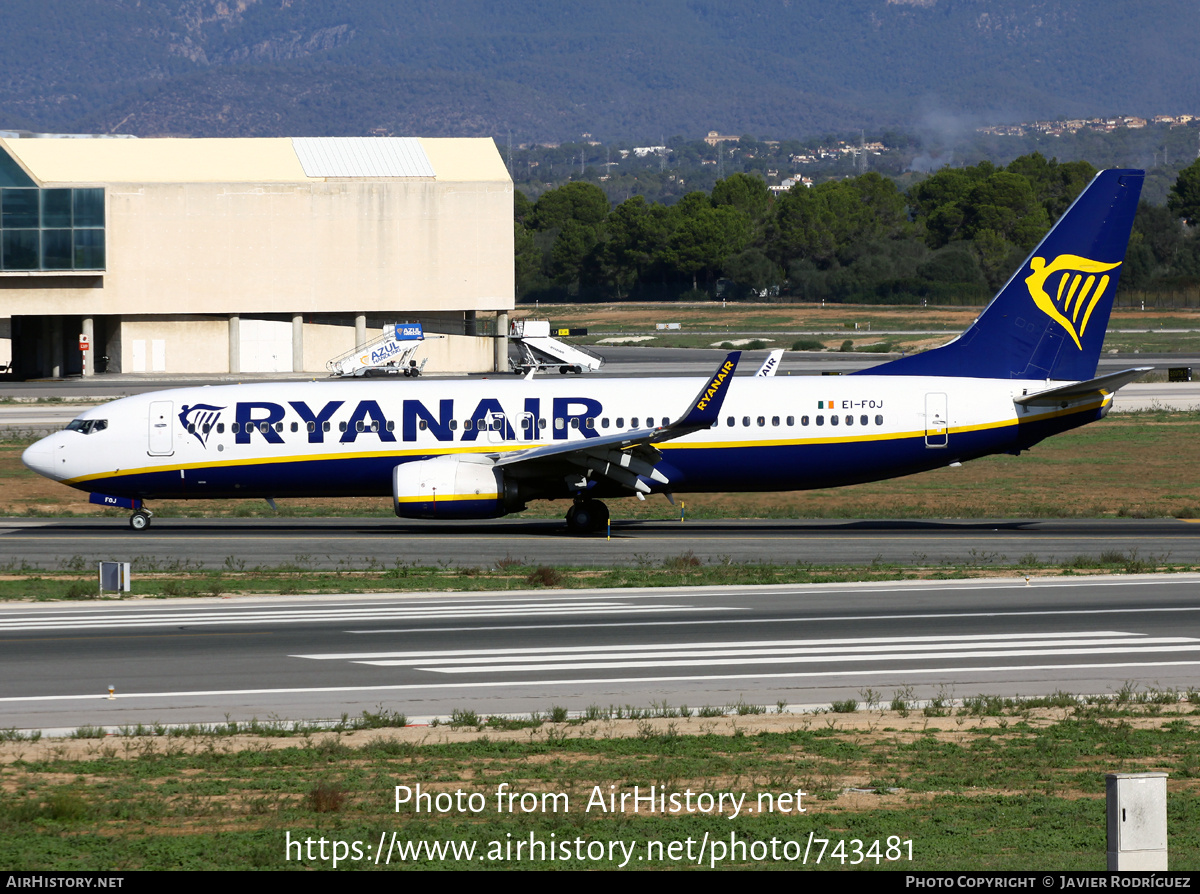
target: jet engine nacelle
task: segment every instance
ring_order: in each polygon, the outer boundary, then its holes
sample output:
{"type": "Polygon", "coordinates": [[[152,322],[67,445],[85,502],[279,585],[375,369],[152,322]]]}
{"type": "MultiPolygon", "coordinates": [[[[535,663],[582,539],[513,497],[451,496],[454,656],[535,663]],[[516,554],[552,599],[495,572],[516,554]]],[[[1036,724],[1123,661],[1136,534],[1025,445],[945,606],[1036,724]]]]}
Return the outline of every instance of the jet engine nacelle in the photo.
{"type": "Polygon", "coordinates": [[[526,508],[519,497],[515,482],[505,480],[504,472],[484,457],[464,456],[444,456],[431,459],[408,462],[396,466],[393,471],[394,508],[396,515],[404,518],[469,519],[494,518],[526,508]]]}

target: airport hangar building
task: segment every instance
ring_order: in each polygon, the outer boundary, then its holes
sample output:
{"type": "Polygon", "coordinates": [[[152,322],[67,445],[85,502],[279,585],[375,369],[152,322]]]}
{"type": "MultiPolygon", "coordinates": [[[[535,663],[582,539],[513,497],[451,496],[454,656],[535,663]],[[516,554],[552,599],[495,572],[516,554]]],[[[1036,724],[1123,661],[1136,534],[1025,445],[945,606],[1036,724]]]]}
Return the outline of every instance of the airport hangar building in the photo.
{"type": "Polygon", "coordinates": [[[443,338],[426,340],[417,357],[428,357],[428,372],[507,370],[507,317],[514,304],[513,184],[491,139],[351,138],[192,139],[62,138],[0,138],[0,351],[10,337],[12,372],[23,379],[97,372],[192,374],[267,372],[326,372],[326,362],[370,341],[389,322],[418,322],[443,338]],[[84,335],[91,350],[79,350],[84,335]]]}

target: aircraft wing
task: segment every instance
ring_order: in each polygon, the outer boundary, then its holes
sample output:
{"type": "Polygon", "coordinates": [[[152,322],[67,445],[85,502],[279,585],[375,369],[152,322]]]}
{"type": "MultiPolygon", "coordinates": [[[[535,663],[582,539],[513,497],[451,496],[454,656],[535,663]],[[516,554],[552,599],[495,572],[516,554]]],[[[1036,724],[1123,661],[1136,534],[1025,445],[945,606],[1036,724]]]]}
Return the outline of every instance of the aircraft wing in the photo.
{"type": "Polygon", "coordinates": [[[704,385],[683,414],[669,425],[630,431],[578,441],[544,445],[494,456],[496,466],[514,465],[547,460],[559,460],[598,476],[610,479],[640,494],[650,492],[650,488],[641,478],[647,478],[666,485],[670,481],[656,466],[663,456],[653,445],[671,440],[714,426],[716,422],[742,352],[731,352],[704,385]]]}
{"type": "Polygon", "coordinates": [[[1051,388],[1015,398],[1015,403],[1021,405],[1044,403],[1089,396],[1103,396],[1114,392],[1147,372],[1152,371],[1153,367],[1144,367],[1125,370],[1084,381],[1051,388]]]}

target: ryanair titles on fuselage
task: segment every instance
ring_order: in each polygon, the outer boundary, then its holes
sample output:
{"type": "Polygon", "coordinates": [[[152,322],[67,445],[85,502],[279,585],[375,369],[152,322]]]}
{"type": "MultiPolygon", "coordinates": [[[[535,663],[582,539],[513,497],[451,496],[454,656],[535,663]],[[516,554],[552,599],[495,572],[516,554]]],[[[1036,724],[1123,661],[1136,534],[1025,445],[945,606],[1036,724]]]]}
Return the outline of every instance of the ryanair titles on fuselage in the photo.
{"type": "MultiPolygon", "coordinates": [[[[498,399],[492,398],[479,399],[467,416],[456,415],[454,399],[438,399],[436,411],[417,399],[403,399],[398,420],[387,415],[376,400],[357,400],[344,424],[335,429],[329,425],[335,414],[348,403],[342,400],[331,400],[319,405],[296,399],[282,403],[267,401],[238,401],[232,407],[233,423],[231,427],[237,444],[250,444],[256,434],[272,444],[284,444],[284,438],[276,425],[284,421],[290,408],[305,425],[308,443],[325,444],[327,435],[341,443],[353,443],[362,435],[372,435],[382,442],[417,441],[419,431],[426,431],[438,441],[474,442],[485,431],[511,441],[533,441],[545,439],[548,433],[535,421],[542,419],[543,401],[541,397],[525,397],[516,425],[498,399]]],[[[545,402],[554,420],[548,435],[553,440],[566,440],[573,429],[586,438],[599,437],[593,422],[603,411],[600,401],[586,397],[553,397],[545,402]]],[[[178,416],[180,422],[203,444],[227,407],[204,406],[206,423],[196,426],[194,408],[184,405],[178,416]]]]}

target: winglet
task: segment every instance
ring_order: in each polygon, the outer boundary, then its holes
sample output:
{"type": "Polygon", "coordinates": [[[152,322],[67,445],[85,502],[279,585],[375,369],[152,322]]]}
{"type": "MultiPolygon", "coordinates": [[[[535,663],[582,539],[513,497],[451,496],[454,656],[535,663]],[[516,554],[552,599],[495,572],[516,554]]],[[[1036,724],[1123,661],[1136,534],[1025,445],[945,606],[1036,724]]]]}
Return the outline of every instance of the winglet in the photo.
{"type": "Polygon", "coordinates": [[[680,428],[697,429],[710,427],[719,417],[720,410],[727,393],[741,355],[740,350],[730,353],[697,395],[686,415],[669,426],[673,430],[680,428]]]}

